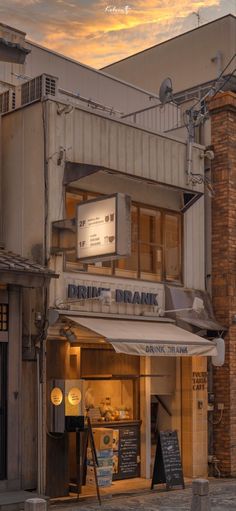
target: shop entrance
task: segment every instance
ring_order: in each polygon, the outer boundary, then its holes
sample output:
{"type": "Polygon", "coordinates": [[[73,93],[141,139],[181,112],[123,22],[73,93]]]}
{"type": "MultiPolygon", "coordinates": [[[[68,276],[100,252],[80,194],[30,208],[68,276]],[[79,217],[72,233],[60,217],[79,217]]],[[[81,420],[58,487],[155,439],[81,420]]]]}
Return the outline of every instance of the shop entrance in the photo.
{"type": "Polygon", "coordinates": [[[0,478],[1,480],[6,478],[6,454],[7,436],[6,421],[7,405],[6,407],[7,399],[7,343],[0,343],[0,478]]]}
{"type": "MultiPolygon", "coordinates": [[[[102,492],[108,493],[116,488],[116,483],[122,492],[122,480],[125,488],[132,486],[131,481],[140,477],[141,467],[140,442],[141,435],[140,398],[140,357],[123,354],[117,354],[110,345],[85,344],[76,346],[66,342],[53,340],[48,342],[47,349],[47,363],[48,395],[51,395],[52,384],[57,386],[64,385],[62,393],[65,404],[65,415],[74,415],[73,404],[68,404],[69,396],[68,391],[71,387],[75,398],[75,389],[79,388],[81,399],[79,406],[79,414],[89,417],[91,422],[99,464],[98,474],[102,492]]],[[[93,494],[95,490],[94,472],[91,460],[90,446],[84,446],[84,432],[68,431],[59,433],[50,429],[53,422],[48,421],[47,448],[47,493],[53,497],[65,496],[71,493],[93,494]],[[84,462],[84,448],[86,461],[84,462]]],[[[58,423],[55,414],[60,411],[58,406],[52,404],[54,416],[54,424],[58,423]]],[[[79,415],[75,408],[75,414],[79,415]]]]}
{"type": "Polygon", "coordinates": [[[157,443],[158,432],[172,429],[171,423],[172,413],[170,409],[171,405],[171,401],[169,396],[151,395],[151,414],[150,412],[151,420],[151,473],[153,469],[157,443]]]}

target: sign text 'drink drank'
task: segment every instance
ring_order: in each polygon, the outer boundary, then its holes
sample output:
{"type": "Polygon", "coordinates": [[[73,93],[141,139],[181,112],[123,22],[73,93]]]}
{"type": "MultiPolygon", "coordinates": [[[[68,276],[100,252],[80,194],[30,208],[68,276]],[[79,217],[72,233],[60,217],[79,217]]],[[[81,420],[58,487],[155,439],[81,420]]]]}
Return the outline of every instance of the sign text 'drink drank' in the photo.
{"type": "Polygon", "coordinates": [[[120,193],[80,203],[77,207],[77,258],[85,262],[92,262],[116,259],[130,255],[131,249],[131,201],[129,196],[120,193]]]}

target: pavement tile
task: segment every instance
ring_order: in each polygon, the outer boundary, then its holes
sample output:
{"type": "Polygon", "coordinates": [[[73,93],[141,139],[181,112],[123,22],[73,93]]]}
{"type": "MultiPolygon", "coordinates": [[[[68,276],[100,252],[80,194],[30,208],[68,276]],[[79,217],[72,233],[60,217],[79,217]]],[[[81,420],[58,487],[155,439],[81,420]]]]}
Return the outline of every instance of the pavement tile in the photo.
{"type": "MultiPolygon", "coordinates": [[[[102,505],[100,507],[96,499],[79,500],[78,502],[65,504],[52,504],[50,508],[53,511],[186,511],[190,511],[191,507],[192,492],[191,485],[188,484],[185,489],[166,491],[161,490],[145,491],[135,494],[128,494],[111,497],[102,497],[102,505]]],[[[213,479],[209,481],[210,492],[209,492],[211,507],[212,511],[236,511],[236,479],[213,479]]]]}

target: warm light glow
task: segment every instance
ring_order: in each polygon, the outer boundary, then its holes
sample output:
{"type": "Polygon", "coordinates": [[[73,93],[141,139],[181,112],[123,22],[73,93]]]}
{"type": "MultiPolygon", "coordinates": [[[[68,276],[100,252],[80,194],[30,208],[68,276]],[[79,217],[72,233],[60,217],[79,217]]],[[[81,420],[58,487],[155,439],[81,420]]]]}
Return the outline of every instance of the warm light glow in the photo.
{"type": "Polygon", "coordinates": [[[77,387],[72,387],[68,393],[68,400],[71,405],[78,405],[81,401],[81,391],[77,387]]]}
{"type": "Polygon", "coordinates": [[[51,49],[98,68],[137,52],[179,34],[197,27],[198,19],[192,14],[199,11],[200,24],[209,22],[228,13],[236,14],[231,0],[177,0],[173,3],[168,0],[132,0],[128,1],[116,0],[85,0],[49,0],[10,0],[3,2],[0,8],[1,22],[27,32],[27,38],[51,49]],[[106,8],[110,6],[121,8],[128,5],[129,9],[123,12],[116,12],[106,8]]]}
{"type": "Polygon", "coordinates": [[[111,197],[105,199],[84,203],[78,205],[78,217],[77,215],[78,231],[77,240],[78,245],[77,250],[79,260],[80,259],[114,253],[116,249],[116,197],[111,197]]]}
{"type": "Polygon", "coordinates": [[[53,405],[58,406],[62,403],[63,398],[63,394],[61,389],[58,387],[56,387],[52,389],[51,394],[51,401],[53,405]]]}

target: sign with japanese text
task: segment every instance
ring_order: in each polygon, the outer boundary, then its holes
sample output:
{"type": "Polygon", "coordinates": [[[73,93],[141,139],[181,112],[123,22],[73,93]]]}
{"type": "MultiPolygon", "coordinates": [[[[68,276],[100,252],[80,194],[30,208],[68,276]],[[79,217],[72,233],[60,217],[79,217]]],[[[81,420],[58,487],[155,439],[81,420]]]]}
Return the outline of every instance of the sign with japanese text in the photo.
{"type": "Polygon", "coordinates": [[[90,262],[101,261],[111,259],[115,259],[129,255],[131,247],[131,237],[130,232],[131,228],[130,209],[130,198],[122,194],[117,194],[80,203],[77,207],[77,258],[85,262],[90,262]]]}

